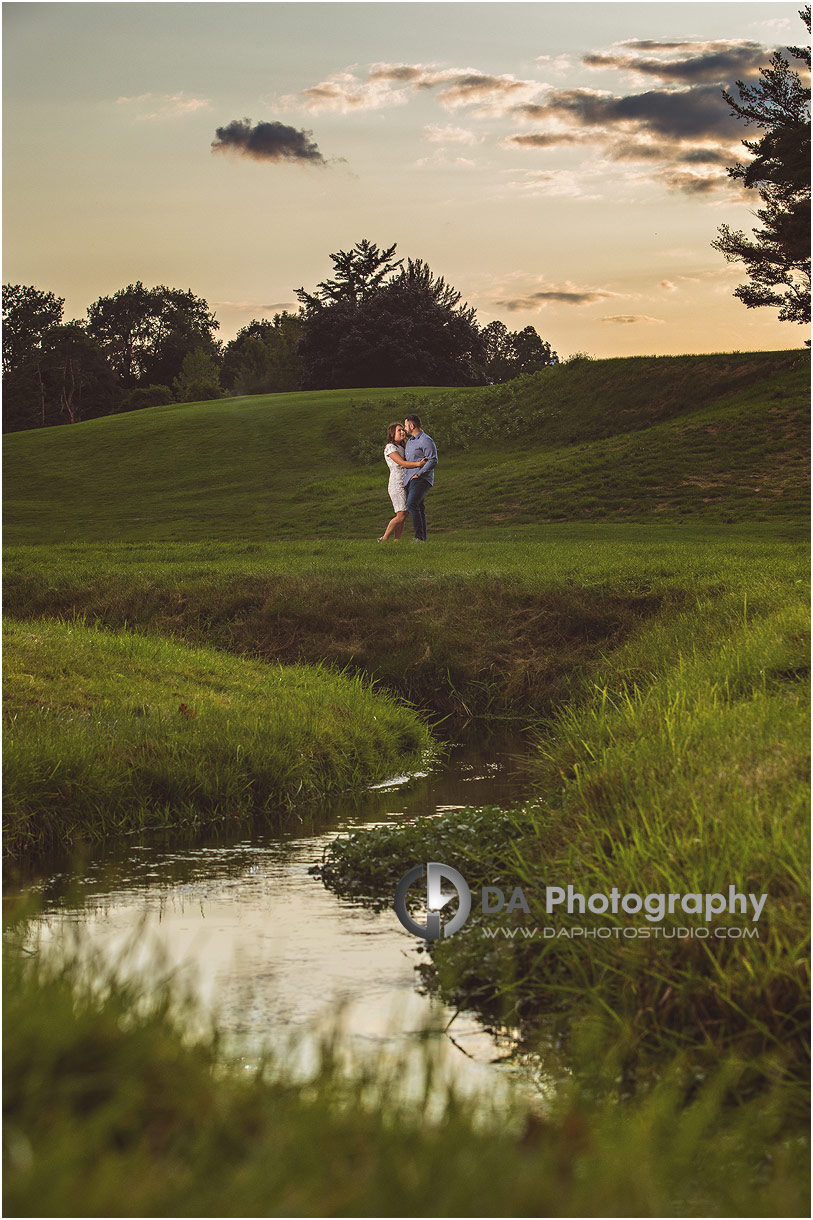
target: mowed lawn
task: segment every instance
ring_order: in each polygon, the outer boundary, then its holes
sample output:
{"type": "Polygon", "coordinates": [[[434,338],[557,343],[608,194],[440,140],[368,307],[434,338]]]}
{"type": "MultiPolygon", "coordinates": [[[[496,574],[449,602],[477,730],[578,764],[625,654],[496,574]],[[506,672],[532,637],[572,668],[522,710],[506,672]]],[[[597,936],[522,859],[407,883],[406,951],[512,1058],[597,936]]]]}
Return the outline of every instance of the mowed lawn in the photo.
{"type": "Polygon", "coordinates": [[[792,351],[714,356],[588,361],[557,367],[507,385],[474,390],[412,389],[341,390],[240,398],[154,408],[84,423],[9,435],[5,441],[5,540],[7,544],[100,541],[274,540],[296,538],[376,538],[391,515],[382,451],[388,423],[416,409],[440,450],[437,484],[426,503],[431,533],[559,521],[800,520],[808,503],[809,354],[792,351]]]}

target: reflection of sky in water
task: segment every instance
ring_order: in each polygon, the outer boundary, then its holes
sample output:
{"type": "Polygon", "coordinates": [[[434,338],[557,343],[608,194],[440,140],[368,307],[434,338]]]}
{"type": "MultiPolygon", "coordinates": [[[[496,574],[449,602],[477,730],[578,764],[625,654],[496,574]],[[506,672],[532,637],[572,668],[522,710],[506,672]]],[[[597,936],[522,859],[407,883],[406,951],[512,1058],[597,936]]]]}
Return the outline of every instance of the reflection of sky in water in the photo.
{"type": "MultiPolygon", "coordinates": [[[[70,927],[81,927],[83,950],[97,949],[106,963],[152,978],[170,969],[208,1011],[215,1014],[233,1049],[250,1059],[264,1043],[279,1046],[293,1036],[297,1043],[296,1060],[305,1068],[314,1062],[319,1040],[333,1028],[339,1012],[344,1044],[354,1057],[373,1053],[388,1060],[411,1052],[420,1057],[426,1041],[422,1033],[430,1026],[441,1072],[464,1090],[495,1089],[493,1061],[507,1052],[471,1018],[415,991],[418,942],[400,926],[391,906],[378,914],[332,894],[309,872],[335,835],[362,822],[379,824],[406,815],[431,814],[472,804],[512,803],[528,794],[524,780],[511,772],[503,754],[492,757],[461,752],[433,774],[399,778],[356,799],[332,802],[329,829],[316,832],[306,822],[283,836],[244,833],[230,842],[205,841],[196,846],[162,847],[153,839],[101,851],[86,865],[80,887],[65,894],[66,878],[53,875],[42,883],[45,910],[40,925],[43,944],[63,940],[70,927]]],[[[325,826],[324,810],[318,811],[319,826],[325,826]]]]}

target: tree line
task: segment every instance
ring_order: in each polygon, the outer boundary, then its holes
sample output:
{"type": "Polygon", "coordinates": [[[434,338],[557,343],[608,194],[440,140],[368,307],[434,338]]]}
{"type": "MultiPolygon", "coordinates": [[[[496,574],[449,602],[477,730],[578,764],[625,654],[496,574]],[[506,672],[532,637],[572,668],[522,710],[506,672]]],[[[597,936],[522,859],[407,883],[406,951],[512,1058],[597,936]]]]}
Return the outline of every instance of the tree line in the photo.
{"type": "MultiPolygon", "coordinates": [[[[270,320],[252,320],[225,346],[215,337],[219,324],[206,301],[190,292],[162,286],[147,289],[140,281],[93,303],[82,320],[63,321],[64,299],[31,286],[6,284],[3,289],[3,353],[4,429],[8,431],[66,423],[144,407],[236,395],[350,387],[439,385],[460,386],[503,382],[557,362],[558,356],[531,326],[513,333],[499,320],[480,328],[473,308],[422,260],[396,258],[396,245],[382,248],[366,239],[332,255],[333,275],[310,292],[297,288],[298,312],[281,311],[270,320]]],[[[743,262],[749,281],[734,292],[747,308],[777,307],[780,320],[810,324],[810,88],[786,57],[776,51],[754,85],[737,82],[738,98],[723,91],[724,100],[739,119],[762,130],[759,140],[742,140],[752,160],[729,168],[728,174],[759,197],[758,226],[747,236],[722,224],[712,245],[729,261],[743,262]]],[[[810,68],[810,47],[788,47],[791,56],[810,68]]],[[[809,33],[810,5],[799,11],[809,33]]]]}
{"type": "Polygon", "coordinates": [[[119,412],[172,403],[215,399],[224,395],[243,395],[313,389],[406,385],[480,385],[506,380],[556,362],[557,356],[532,326],[513,333],[500,321],[481,328],[462,296],[420,260],[395,259],[395,244],[383,250],[365,238],[349,250],[333,254],[334,275],[310,293],[298,288],[299,311],[277,313],[272,320],[253,320],[225,345],[216,337],[219,324],[206,301],[190,292],[161,285],[148,289],[140,281],[92,303],[84,319],[63,320],[64,298],[32,286],[8,284],[3,287],[3,387],[5,432],[70,423],[119,412]]]}

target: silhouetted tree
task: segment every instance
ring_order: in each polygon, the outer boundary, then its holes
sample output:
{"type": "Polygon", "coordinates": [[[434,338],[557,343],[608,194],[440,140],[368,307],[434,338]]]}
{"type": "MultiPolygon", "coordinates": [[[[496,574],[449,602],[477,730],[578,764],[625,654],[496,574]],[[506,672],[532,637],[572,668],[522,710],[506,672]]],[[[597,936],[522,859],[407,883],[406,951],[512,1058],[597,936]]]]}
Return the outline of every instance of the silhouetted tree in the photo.
{"type": "Polygon", "coordinates": [[[53,327],[44,335],[39,349],[4,379],[4,430],[12,431],[77,422],[115,412],[121,398],[121,387],[97,344],[89,337],[80,323],[72,322],[64,326],[53,327]]]}
{"type": "Polygon", "coordinates": [[[485,360],[484,369],[487,380],[493,383],[505,382],[526,373],[532,373],[558,362],[558,357],[547,342],[543,341],[533,326],[528,326],[517,332],[510,332],[502,321],[494,321],[483,328],[481,333],[485,347],[485,360]]]}
{"type": "Polygon", "coordinates": [[[319,285],[319,293],[309,294],[300,289],[297,293],[305,308],[303,336],[300,348],[303,364],[303,389],[397,385],[466,385],[481,382],[484,350],[474,311],[461,301],[461,294],[432,272],[423,260],[394,260],[395,245],[383,250],[364,240],[350,252],[331,256],[338,271],[336,277],[319,285]]]}
{"type": "Polygon", "coordinates": [[[187,291],[172,289],[162,285],[148,289],[139,280],[111,296],[99,298],[87,311],[87,331],[105,353],[114,372],[129,386],[140,384],[170,384],[180,373],[184,359],[192,351],[202,348],[216,358],[219,350],[213,334],[219,326],[206,301],[187,291]]]}
{"type": "Polygon", "coordinates": [[[298,351],[303,329],[303,316],[285,311],[274,316],[273,320],[253,321],[240,330],[233,340],[225,347],[223,355],[222,381],[228,390],[241,395],[293,391],[300,389],[302,378],[302,362],[298,351]]]}
{"type": "Polygon", "coordinates": [[[2,319],[3,323],[2,368],[4,375],[10,373],[36,352],[47,332],[62,322],[64,299],[31,286],[15,284],[5,284],[2,289],[2,319]]]}
{"type": "Polygon", "coordinates": [[[397,244],[383,250],[373,243],[364,238],[349,251],[340,251],[330,256],[335,268],[335,278],[318,283],[315,294],[309,294],[302,288],[296,289],[296,295],[307,313],[314,309],[339,302],[348,301],[358,303],[374,295],[401,266],[403,261],[393,259],[397,244]]]}
{"type": "MultiPolygon", "coordinates": [[[[779,320],[810,323],[810,90],[778,50],[771,58],[769,67],[760,69],[761,80],[753,87],[738,81],[739,100],[724,91],[725,101],[744,122],[764,128],[764,135],[757,141],[742,140],[745,148],[754,155],[752,161],[729,168],[728,174],[759,194],[764,206],[755,212],[763,227],[751,230],[755,241],[723,224],[713,245],[730,262],[743,261],[751,283],[738,286],[734,294],[749,308],[767,306],[779,308],[779,320]]],[[[791,54],[811,68],[810,46],[788,48],[791,54]]],[[[810,5],[799,13],[810,32],[810,5]]]]}

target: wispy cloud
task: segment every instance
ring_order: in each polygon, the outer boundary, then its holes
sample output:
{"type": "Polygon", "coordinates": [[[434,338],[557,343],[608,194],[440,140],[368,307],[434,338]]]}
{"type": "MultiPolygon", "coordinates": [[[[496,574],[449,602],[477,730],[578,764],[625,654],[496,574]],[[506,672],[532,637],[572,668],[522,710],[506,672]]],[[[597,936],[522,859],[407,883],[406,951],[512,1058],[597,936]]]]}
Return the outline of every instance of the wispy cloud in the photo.
{"type": "Polygon", "coordinates": [[[212,300],[212,307],[242,313],[260,314],[275,313],[285,311],[297,310],[298,306],[296,302],[289,301],[273,303],[261,303],[242,301],[212,300]]]}
{"type": "Polygon", "coordinates": [[[505,137],[501,142],[502,147],[513,148],[538,149],[589,144],[598,142],[601,137],[566,129],[558,129],[541,132],[517,133],[505,137]]]}
{"type": "Polygon", "coordinates": [[[572,57],[566,54],[561,54],[557,56],[545,55],[537,56],[535,62],[541,67],[548,71],[559,73],[572,73],[574,66],[574,61],[572,57]]]}
{"type": "Polygon", "coordinates": [[[498,187],[499,193],[506,192],[524,197],[564,197],[589,201],[595,201],[603,196],[590,186],[591,178],[595,176],[593,166],[579,170],[558,169],[525,171],[518,176],[508,179],[498,187]]]}
{"type": "Polygon", "coordinates": [[[559,285],[548,285],[538,290],[495,301],[496,307],[512,312],[528,312],[542,309],[551,304],[560,304],[572,306],[584,306],[614,298],[620,298],[622,294],[604,289],[590,288],[581,288],[569,282],[559,285]]]}
{"type": "Polygon", "coordinates": [[[274,162],[290,162],[308,165],[326,166],[327,162],[312,139],[313,131],[301,130],[276,122],[258,122],[253,127],[250,119],[232,120],[227,126],[216,128],[216,137],[211,146],[213,152],[231,153],[254,160],[274,162]]]}
{"type": "Polygon", "coordinates": [[[392,83],[383,79],[362,79],[349,71],[335,74],[295,95],[287,95],[279,100],[285,108],[303,108],[311,112],[347,113],[381,109],[405,104],[410,97],[408,89],[393,87],[392,83]]]}
{"type": "Polygon", "coordinates": [[[139,121],[166,120],[191,115],[203,111],[212,109],[211,103],[205,99],[187,97],[183,91],[173,95],[148,93],[132,97],[120,96],[115,103],[134,110],[134,117],[139,121]]]}
{"type": "Polygon", "coordinates": [[[623,325],[647,323],[652,324],[664,324],[664,319],[655,318],[646,315],[626,314],[606,316],[601,319],[601,323],[619,324],[623,325]]]}
{"type": "Polygon", "coordinates": [[[751,22],[748,27],[752,29],[765,29],[769,31],[775,31],[781,35],[796,28],[795,23],[788,18],[773,18],[759,21],[751,22]]]}
{"type": "Polygon", "coordinates": [[[472,146],[482,142],[483,136],[466,129],[450,125],[443,126],[431,124],[424,127],[424,139],[430,143],[447,144],[460,144],[472,146]]]}
{"type": "Polygon", "coordinates": [[[428,157],[419,158],[414,162],[415,166],[421,168],[429,166],[436,167],[447,167],[454,166],[464,168],[476,168],[477,164],[473,159],[461,156],[450,156],[444,149],[440,149],[428,157]]]}
{"type": "Polygon", "coordinates": [[[491,112],[502,112],[510,106],[535,97],[542,87],[539,82],[523,80],[510,75],[496,75],[473,68],[445,68],[434,65],[395,63],[370,64],[365,76],[349,71],[337,73],[295,95],[287,95],[279,101],[288,108],[297,106],[314,112],[329,111],[344,113],[402,105],[417,92],[434,91],[439,103],[448,110],[476,107],[491,112]]]}
{"type": "MultiPolygon", "coordinates": [[[[522,175],[501,188],[528,195],[549,193],[579,198],[598,198],[583,185],[600,163],[604,177],[614,181],[643,182],[712,202],[731,197],[732,185],[724,170],[741,156],[742,127],[721,98],[721,87],[735,88],[735,79],[752,78],[769,55],[763,44],[753,40],[631,39],[581,56],[581,66],[634,77],[638,82],[615,91],[585,87],[578,82],[564,87],[503,73],[420,62],[376,63],[343,71],[282,100],[288,106],[306,110],[345,113],[403,105],[417,97],[430,95],[441,108],[478,120],[513,119],[520,130],[504,131],[497,137],[502,147],[534,156],[590,145],[598,152],[578,169],[546,169],[538,176],[522,175]],[[612,165],[640,164],[642,173],[614,170],[612,165]]],[[[423,139],[438,146],[473,146],[486,138],[465,126],[437,123],[423,127],[423,139]]],[[[572,75],[575,65],[565,57],[538,56],[539,70],[569,69],[572,75]]],[[[439,163],[467,165],[467,158],[445,158],[439,163]]],[[[432,158],[420,158],[418,166],[433,164],[432,158]]]]}

